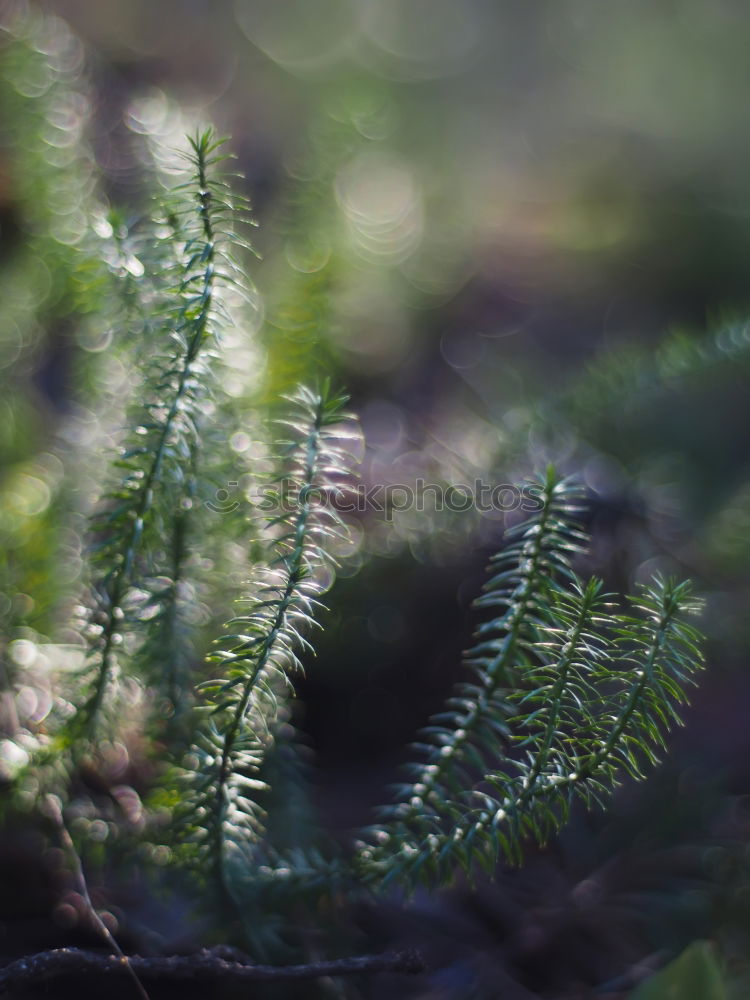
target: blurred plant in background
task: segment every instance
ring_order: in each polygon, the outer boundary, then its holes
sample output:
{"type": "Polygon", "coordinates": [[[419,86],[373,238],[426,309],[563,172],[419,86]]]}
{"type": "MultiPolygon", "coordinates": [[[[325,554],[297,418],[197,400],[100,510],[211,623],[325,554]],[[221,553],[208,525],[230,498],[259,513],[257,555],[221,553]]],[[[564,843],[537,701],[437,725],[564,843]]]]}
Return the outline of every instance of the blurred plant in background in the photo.
{"type": "MultiPolygon", "coordinates": [[[[417,939],[440,971],[406,995],[485,996],[504,983],[507,995],[585,996],[591,986],[614,982],[625,966],[652,968],[700,937],[717,941],[736,996],[743,996],[748,932],[746,693],[748,464],[743,428],[748,421],[747,166],[750,143],[742,103],[749,25],[740,0],[684,5],[678,14],[643,0],[620,12],[565,0],[516,9],[507,4],[327,0],[322,4],[170,4],[64,1],[47,14],[14,2],[2,6],[0,192],[0,456],[0,683],[3,689],[0,766],[6,776],[23,767],[35,741],[10,734],[42,732],[55,705],[50,679],[79,669],[85,652],[76,623],[85,523],[134,396],[133,366],[150,364],[172,244],[151,240],[152,195],[173,187],[181,169],[172,152],[209,117],[231,134],[261,228],[255,241],[264,259],[249,268],[265,296],[226,289],[231,313],[213,375],[222,390],[203,404],[210,418],[192,533],[207,540],[180,594],[199,644],[217,631],[256,554],[241,519],[210,511],[206,502],[244,501],[258,475],[270,471],[273,456],[257,415],[281,394],[324,373],[350,388],[367,443],[361,467],[363,484],[513,482],[549,459],[582,476],[590,496],[591,568],[622,592],[658,571],[694,576],[707,597],[710,673],[671,762],[640,791],[626,787],[609,817],[578,815],[551,850],[471,897],[458,886],[441,898],[417,898],[409,915],[379,903],[348,927],[308,902],[293,914],[317,949],[312,925],[330,920],[344,949],[417,939]],[[221,533],[199,527],[210,517],[223,517],[221,533]],[[89,44],[85,46],[57,15],[67,17],[89,44]]],[[[306,751],[268,763],[290,777],[272,835],[281,845],[317,811],[339,832],[362,824],[414,732],[445,699],[470,622],[469,604],[505,526],[497,512],[394,511],[389,524],[368,513],[351,526],[315,666],[280,717],[307,732],[319,762],[313,802],[295,792],[306,751]]],[[[75,835],[88,834],[86,862],[111,886],[131,871],[112,845],[118,827],[85,804],[96,791],[96,768],[81,793],[75,835]]],[[[151,764],[114,743],[106,767],[138,827],[151,764]]],[[[141,918],[169,944],[175,913],[123,886],[104,905],[141,918]]],[[[65,905],[57,910],[57,936],[78,919],[65,905]]],[[[141,702],[127,707],[137,731],[141,702]]],[[[367,997],[390,989],[373,980],[367,997]]],[[[152,855],[166,868],[163,844],[152,855]]]]}

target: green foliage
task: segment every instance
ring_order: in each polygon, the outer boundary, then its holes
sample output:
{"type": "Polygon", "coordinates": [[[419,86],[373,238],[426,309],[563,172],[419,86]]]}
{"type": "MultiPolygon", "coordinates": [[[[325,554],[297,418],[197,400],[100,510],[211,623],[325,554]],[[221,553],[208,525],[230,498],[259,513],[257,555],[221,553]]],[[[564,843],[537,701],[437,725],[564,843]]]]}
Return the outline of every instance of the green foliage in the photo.
{"type": "MultiPolygon", "coordinates": [[[[499,856],[518,862],[525,839],[544,841],[565,821],[575,796],[591,805],[612,788],[623,770],[640,778],[644,762],[651,763],[698,664],[697,633],[682,617],[696,609],[687,585],[658,579],[632,603],[639,617],[614,612],[595,579],[584,586],[571,566],[587,539],[575,520],[580,501],[579,489],[550,470],[534,487],[540,509],[510,531],[478,606],[500,609],[480,630],[466,663],[474,679],[461,686],[418,745],[424,759],[375,834],[376,847],[357,853],[353,864],[369,881],[444,884],[458,865],[470,871],[478,860],[491,872],[499,856]]],[[[212,176],[221,147],[209,130],[190,140],[190,178],[176,189],[167,212],[176,261],[160,281],[159,345],[150,347],[131,420],[132,438],[113,464],[125,477],[107,494],[94,523],[92,609],[86,682],[74,693],[74,714],[61,728],[57,746],[99,738],[105,716],[109,735],[117,732],[114,692],[119,673],[127,672],[171,701],[168,714],[183,721],[192,686],[189,665],[196,653],[180,605],[188,555],[189,517],[195,496],[202,413],[211,384],[210,367],[222,312],[217,294],[222,282],[237,282],[235,261],[224,247],[231,244],[233,202],[223,181],[212,176]],[[133,655],[120,655],[124,637],[140,630],[133,655]]],[[[288,401],[291,441],[274,445],[282,462],[277,493],[262,493],[279,508],[269,523],[275,534],[244,599],[249,610],[233,619],[209,660],[213,677],[198,686],[200,703],[175,799],[184,855],[215,874],[213,887],[227,897],[247,877],[264,831],[262,764],[278,733],[279,710],[303,655],[312,653],[311,631],[333,557],[330,547],[345,530],[334,503],[353,461],[342,426],[343,398],[301,389],[288,401]]]]}
{"type": "MultiPolygon", "coordinates": [[[[107,245],[101,235],[106,207],[99,190],[88,130],[91,95],[81,70],[85,58],[80,41],[62,24],[22,5],[7,4],[0,14],[0,117],[2,121],[0,199],[5,210],[0,253],[0,463],[4,472],[0,492],[0,623],[5,636],[22,627],[48,629],[65,597],[58,566],[69,544],[66,535],[71,513],[69,486],[81,469],[71,455],[65,456],[61,434],[48,441],[49,414],[33,374],[47,352],[65,359],[65,347],[72,342],[90,345],[93,328],[100,339],[106,297],[107,245]]],[[[89,384],[96,363],[95,354],[84,350],[76,375],[89,384]]],[[[0,643],[0,654],[6,662],[0,671],[15,672],[0,643]]]]}
{"type": "Polygon", "coordinates": [[[701,662],[698,633],[684,618],[698,610],[688,584],[657,578],[630,601],[634,615],[615,612],[596,578],[584,585],[571,568],[571,557],[580,551],[583,536],[571,519],[576,491],[551,471],[537,484],[542,509],[511,532],[512,542],[490,565],[491,576],[479,606],[500,608],[498,616],[481,626],[466,663],[475,680],[460,684],[446,711],[435,718],[417,746],[425,762],[411,767],[417,779],[398,789],[399,803],[383,811],[384,824],[374,831],[375,848],[363,850],[366,868],[377,876],[412,883],[440,884],[448,880],[457,864],[469,873],[478,861],[491,873],[500,858],[520,863],[522,846],[529,838],[543,844],[564,822],[576,797],[589,805],[603,800],[623,771],[642,778],[644,763],[654,764],[667,727],[680,720],[677,710],[701,662]]]}
{"type": "Polygon", "coordinates": [[[218,676],[202,684],[205,723],[190,757],[186,776],[189,793],[181,808],[200,848],[217,875],[218,884],[229,894],[238,873],[228,874],[233,853],[240,869],[249,862],[242,854],[262,836],[262,813],[255,793],[264,787],[256,775],[275,736],[280,702],[290,690],[292,675],[303,667],[299,655],[313,651],[310,641],[329,565],[336,562],[328,546],[346,530],[333,503],[353,464],[342,432],[345,398],[301,389],[291,400],[290,417],[282,422],[292,438],[281,449],[287,452],[277,491],[266,490],[264,500],[279,508],[269,522],[275,533],[267,566],[257,573],[245,602],[249,609],[227,623],[233,631],[219,638],[220,649],[210,655],[218,676]]]}
{"type": "MultiPolygon", "coordinates": [[[[329,894],[346,890],[447,886],[461,868],[472,877],[480,864],[492,876],[499,862],[520,863],[526,842],[545,843],[566,821],[577,798],[587,806],[605,801],[624,773],[640,779],[655,761],[701,664],[698,633],[687,619],[699,609],[688,584],[656,577],[622,608],[597,578],[584,583],[577,570],[589,539],[579,523],[584,497],[580,487],[549,469],[528,494],[539,501],[527,519],[508,529],[477,606],[491,611],[465,661],[468,675],[417,743],[419,759],[363,844],[336,850],[308,830],[284,843],[276,831],[280,812],[310,818],[292,725],[294,682],[314,652],[313,638],[347,530],[338,508],[354,466],[359,437],[343,398],[323,383],[280,398],[278,388],[310,368],[331,313],[330,289],[346,257],[343,243],[319,268],[302,259],[263,335],[299,337],[298,352],[280,338],[272,344],[266,381],[240,416],[218,378],[246,284],[241,254],[253,249],[237,235],[248,209],[222,173],[223,145],[208,128],[189,138],[183,174],[149,214],[129,227],[122,212],[82,207],[77,221],[88,238],[96,227],[105,250],[102,277],[82,290],[80,274],[98,273],[91,250],[69,255],[52,214],[55,169],[89,178],[90,162],[47,163],[34,183],[41,194],[33,238],[45,241],[53,230],[71,288],[58,298],[70,310],[93,312],[101,300],[114,331],[103,361],[121,359],[134,378],[123,407],[109,385],[95,402],[127,425],[124,433],[110,431],[111,467],[103,477],[89,472],[100,492],[87,533],[84,573],[70,582],[82,604],[74,632],[83,667],[54,671],[54,706],[33,731],[14,720],[7,741],[23,764],[14,775],[20,803],[32,806],[42,791],[54,791],[82,828],[110,815],[119,773],[112,762],[120,750],[150,760],[154,807],[127,829],[127,842],[149,857],[172,857],[199,876],[205,905],[260,915],[281,895],[329,894]],[[211,462],[229,472],[234,456],[205,454],[233,432],[246,436],[254,451],[242,483],[243,499],[260,494],[252,514],[269,513],[266,519],[206,515],[211,462]],[[204,635],[222,610],[225,588],[240,594],[241,607],[211,648],[204,635]],[[282,408],[283,441],[265,429],[267,400],[282,408]],[[223,580],[230,559],[213,558],[217,538],[231,536],[235,575],[223,580]],[[102,793],[79,793],[74,786],[83,773],[102,793]],[[273,485],[267,485],[264,466],[275,466],[273,485]]],[[[308,206],[298,191],[298,210],[315,221],[311,247],[292,246],[294,261],[319,254],[334,173],[352,144],[348,123],[318,165],[321,181],[308,206]]],[[[43,53],[17,32],[16,100],[34,96],[18,88],[43,53]]],[[[2,667],[0,682],[9,695],[25,680],[2,667]]],[[[9,567],[3,588],[21,590],[21,576],[9,567]]],[[[664,380],[677,363],[673,351],[658,370],[664,380]]],[[[691,365],[704,356],[686,351],[691,365]]]]}
{"type": "Polygon", "coordinates": [[[145,584],[159,567],[140,558],[143,551],[154,551],[157,540],[167,535],[166,582],[148,596],[152,605],[148,614],[150,641],[140,660],[147,665],[166,651],[168,668],[146,679],[158,684],[160,676],[177,712],[180,706],[186,681],[179,665],[184,658],[180,636],[179,593],[187,551],[188,512],[194,500],[196,455],[200,438],[200,422],[210,384],[210,362],[222,315],[216,286],[238,280],[239,270],[227,246],[233,239],[235,202],[225,181],[214,175],[222,144],[209,129],[190,139],[189,179],[175,189],[166,213],[175,230],[168,237],[178,251],[177,259],[162,280],[168,292],[145,377],[130,423],[132,436],[115,464],[125,477],[106,496],[106,507],[95,523],[96,544],[92,641],[90,653],[91,692],[71,723],[73,737],[93,733],[98,726],[117,664],[117,643],[121,640],[129,587],[145,584]]]}

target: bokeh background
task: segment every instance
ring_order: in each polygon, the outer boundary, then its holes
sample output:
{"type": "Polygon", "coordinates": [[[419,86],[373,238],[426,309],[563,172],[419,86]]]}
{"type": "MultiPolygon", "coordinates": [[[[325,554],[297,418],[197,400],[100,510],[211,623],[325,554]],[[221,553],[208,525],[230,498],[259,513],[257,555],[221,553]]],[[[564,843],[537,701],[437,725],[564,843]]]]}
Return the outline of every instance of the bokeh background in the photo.
{"type": "MultiPolygon", "coordinates": [[[[56,593],[68,584],[77,543],[62,532],[71,473],[59,456],[61,439],[73,456],[96,436],[99,360],[112,335],[100,330],[80,251],[90,198],[132,215],[142,210],[149,182],[135,138],[146,134],[166,145],[205,120],[229,135],[259,227],[249,274],[259,293],[249,325],[252,350],[238,337],[229,393],[238,400],[270,398],[324,369],[350,393],[364,430],[363,479],[369,484],[511,482],[550,460],[582,478],[589,492],[592,553],[584,567],[622,589],[660,569],[693,576],[706,599],[708,671],[665,765],[643,786],[623,788],[608,813],[576,816],[559,841],[472,895],[460,885],[441,896],[364,907],[355,920],[360,949],[419,944],[434,967],[419,983],[372,981],[361,995],[436,998],[626,995],[630,980],[700,938],[717,943],[731,988],[744,995],[750,924],[750,740],[749,729],[750,393],[750,129],[747,124],[750,12],[743,0],[640,0],[612,6],[588,0],[461,0],[159,0],[62,0],[44,7],[50,15],[32,67],[4,59],[0,156],[0,331],[3,587],[4,654],[39,670],[37,637],[52,633],[56,593]],[[51,81],[67,89],[56,107],[37,109],[51,81]]],[[[482,583],[484,562],[502,538],[503,516],[427,511],[361,518],[338,580],[316,662],[300,686],[300,721],[315,760],[316,804],[325,823],[340,835],[362,824],[396,775],[406,745],[449,690],[475,621],[470,602],[482,583]]],[[[18,928],[45,941],[55,936],[42,917],[43,880],[18,928]]],[[[241,472],[251,442],[236,434],[231,443],[241,472]]],[[[17,902],[0,904],[10,927],[17,902]]]]}

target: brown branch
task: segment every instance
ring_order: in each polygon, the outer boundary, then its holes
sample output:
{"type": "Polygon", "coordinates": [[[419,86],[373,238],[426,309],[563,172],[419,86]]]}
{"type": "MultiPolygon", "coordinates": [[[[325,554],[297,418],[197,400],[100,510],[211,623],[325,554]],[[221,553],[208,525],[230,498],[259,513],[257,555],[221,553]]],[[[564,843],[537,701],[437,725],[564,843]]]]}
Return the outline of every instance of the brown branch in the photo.
{"type": "Polygon", "coordinates": [[[205,950],[189,956],[149,957],[131,956],[127,958],[70,948],[63,948],[39,953],[17,960],[0,969],[0,994],[23,989],[63,976],[93,976],[102,977],[136,975],[140,980],[189,980],[206,983],[238,984],[252,982],[283,981],[387,972],[417,974],[425,970],[425,964],[418,952],[411,950],[390,954],[349,958],[288,966],[253,965],[250,959],[231,951],[232,961],[220,956],[225,953],[220,950],[205,950]]]}

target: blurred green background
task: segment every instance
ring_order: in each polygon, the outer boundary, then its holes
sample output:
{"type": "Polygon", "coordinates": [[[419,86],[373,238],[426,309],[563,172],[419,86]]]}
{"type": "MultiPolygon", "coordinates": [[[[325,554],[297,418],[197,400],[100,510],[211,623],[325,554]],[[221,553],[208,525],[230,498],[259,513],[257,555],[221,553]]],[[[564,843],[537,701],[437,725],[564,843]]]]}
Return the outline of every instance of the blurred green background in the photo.
{"type": "MultiPolygon", "coordinates": [[[[81,544],[72,519],[80,455],[103,421],[97,405],[128,373],[100,370],[109,335],[97,325],[100,251],[83,231],[115,204],[128,217],[143,211],[149,182],[135,136],[167,144],[207,119],[229,136],[260,227],[255,240],[263,260],[248,266],[260,296],[246,333],[264,352],[239,354],[227,386],[238,402],[268,399],[323,370],[348,389],[366,435],[365,483],[510,482],[548,460],[582,477],[590,493],[591,569],[619,588],[660,569],[694,576],[707,599],[708,672],[668,762],[643,788],[625,788],[607,815],[578,816],[554,847],[471,896],[460,888],[404,911],[384,905],[359,915],[365,945],[420,943],[437,971],[401,995],[417,997],[582,997],[610,981],[616,997],[618,970],[674,953],[700,937],[716,940],[737,997],[745,995],[750,902],[747,838],[750,827],[748,562],[750,558],[750,325],[750,139],[745,102],[750,78],[750,10],[742,0],[634,0],[626,5],[579,0],[287,0],[95,0],[47,3],[50,15],[33,67],[4,54],[0,167],[0,331],[3,584],[0,613],[12,655],[24,659],[27,637],[62,630],[59,595],[76,575],[81,544]],[[64,90],[57,104],[43,103],[50,86],[64,90]]],[[[504,525],[501,516],[411,511],[359,521],[315,665],[301,686],[301,719],[318,761],[317,800],[326,823],[342,833],[363,822],[394,776],[406,743],[446,694],[474,622],[470,604],[504,525]]],[[[394,991],[379,981],[367,997],[394,991]]],[[[248,445],[234,441],[239,464],[248,445]]]]}

